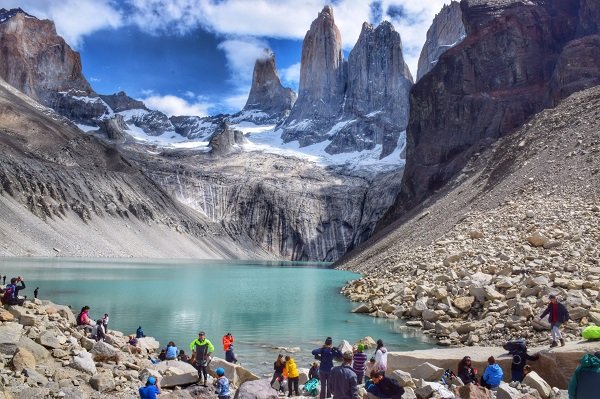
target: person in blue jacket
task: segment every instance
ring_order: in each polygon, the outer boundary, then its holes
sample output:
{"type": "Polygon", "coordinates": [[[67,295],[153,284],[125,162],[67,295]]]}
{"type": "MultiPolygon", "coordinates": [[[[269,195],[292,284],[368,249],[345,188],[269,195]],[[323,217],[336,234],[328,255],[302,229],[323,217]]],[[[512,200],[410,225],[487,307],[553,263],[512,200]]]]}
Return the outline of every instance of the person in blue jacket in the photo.
{"type": "Polygon", "coordinates": [[[481,381],[483,386],[492,389],[497,388],[500,384],[503,378],[503,371],[501,367],[496,363],[495,358],[492,356],[488,358],[488,365],[485,370],[482,377],[481,381]]]}
{"type": "Polygon", "coordinates": [[[219,399],[230,399],[230,385],[229,381],[225,376],[225,372],[224,368],[218,367],[215,371],[217,375],[217,379],[213,383],[216,389],[215,392],[219,399]]]}
{"type": "Polygon", "coordinates": [[[569,399],[598,399],[598,389],[600,381],[600,350],[593,355],[591,354],[585,354],[582,358],[580,364],[575,371],[569,382],[568,389],[569,399]]]}
{"type": "Polygon", "coordinates": [[[332,346],[332,337],[327,337],[323,346],[312,351],[312,355],[318,360],[320,360],[319,374],[319,378],[321,386],[320,393],[320,399],[329,398],[331,397],[331,393],[328,388],[328,381],[331,370],[333,367],[333,360],[336,359],[338,360],[342,358],[341,352],[336,348],[332,346]]]}

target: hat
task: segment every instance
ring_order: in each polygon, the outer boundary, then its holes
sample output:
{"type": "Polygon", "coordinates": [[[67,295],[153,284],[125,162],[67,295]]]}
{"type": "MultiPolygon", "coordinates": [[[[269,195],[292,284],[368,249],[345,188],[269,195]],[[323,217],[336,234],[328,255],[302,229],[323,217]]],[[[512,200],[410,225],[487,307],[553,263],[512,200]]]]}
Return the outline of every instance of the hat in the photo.
{"type": "Polygon", "coordinates": [[[351,361],[353,358],[353,353],[350,351],[345,351],[342,356],[344,360],[349,361],[351,361]]]}
{"type": "Polygon", "coordinates": [[[149,376],[147,380],[148,383],[152,385],[155,385],[156,383],[156,378],[153,376],[149,376]]]}
{"type": "Polygon", "coordinates": [[[215,370],[215,371],[218,376],[223,376],[225,373],[225,369],[220,367],[215,370]]]}
{"type": "Polygon", "coordinates": [[[200,331],[198,335],[205,335],[205,332],[204,331],[200,331]]]}
{"type": "Polygon", "coordinates": [[[360,342],[357,346],[357,351],[359,352],[363,352],[364,348],[364,345],[361,343],[360,342]]]}
{"type": "Polygon", "coordinates": [[[325,345],[332,345],[332,339],[331,337],[327,337],[325,341],[325,345]]]}
{"type": "Polygon", "coordinates": [[[556,295],[555,294],[551,294],[547,297],[550,299],[556,299],[556,295]]]}

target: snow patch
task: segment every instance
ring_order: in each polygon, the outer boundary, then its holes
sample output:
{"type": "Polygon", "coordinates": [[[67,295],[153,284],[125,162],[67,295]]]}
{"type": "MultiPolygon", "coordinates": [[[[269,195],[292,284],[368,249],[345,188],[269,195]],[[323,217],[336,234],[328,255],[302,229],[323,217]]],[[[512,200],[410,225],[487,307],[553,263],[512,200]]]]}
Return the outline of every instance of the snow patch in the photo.
{"type": "Polygon", "coordinates": [[[100,127],[96,126],[92,126],[83,124],[76,124],[77,127],[81,130],[87,133],[87,132],[91,132],[98,131],[100,127]]]}

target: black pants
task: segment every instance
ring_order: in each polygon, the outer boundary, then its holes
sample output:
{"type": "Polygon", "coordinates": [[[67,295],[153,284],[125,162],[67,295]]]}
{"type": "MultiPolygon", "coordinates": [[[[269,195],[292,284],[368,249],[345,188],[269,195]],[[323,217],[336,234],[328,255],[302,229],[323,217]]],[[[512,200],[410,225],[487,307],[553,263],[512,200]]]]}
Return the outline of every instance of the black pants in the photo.
{"type": "Polygon", "coordinates": [[[275,381],[279,380],[280,386],[280,390],[281,392],[285,392],[284,386],[283,383],[284,378],[282,373],[276,372],[274,372],[272,379],[270,383],[270,384],[272,387],[275,382],[275,381]]]}
{"type": "Polygon", "coordinates": [[[321,386],[320,395],[320,399],[331,398],[331,394],[328,388],[328,380],[330,373],[331,372],[327,371],[319,370],[319,377],[321,386]]]}
{"type": "Polygon", "coordinates": [[[294,390],[295,394],[295,396],[299,396],[299,377],[296,377],[292,378],[288,377],[288,396],[291,397],[292,395],[292,389],[294,390]]]}
{"type": "Polygon", "coordinates": [[[208,366],[205,362],[203,366],[202,363],[197,363],[197,366],[199,381],[204,380],[203,385],[206,385],[207,383],[207,372],[208,366]]]}

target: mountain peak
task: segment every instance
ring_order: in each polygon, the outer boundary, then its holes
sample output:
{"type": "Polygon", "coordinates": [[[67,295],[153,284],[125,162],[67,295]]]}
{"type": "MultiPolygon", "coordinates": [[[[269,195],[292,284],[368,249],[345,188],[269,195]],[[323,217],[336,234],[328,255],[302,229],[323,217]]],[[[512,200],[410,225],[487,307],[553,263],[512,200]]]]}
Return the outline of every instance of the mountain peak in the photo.
{"type": "Polygon", "coordinates": [[[37,18],[27,13],[23,10],[20,8],[16,8],[10,9],[0,8],[0,23],[1,23],[5,22],[16,15],[20,13],[25,15],[27,17],[34,18],[38,19],[37,18]]]}

